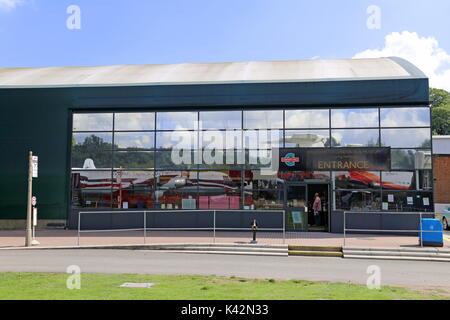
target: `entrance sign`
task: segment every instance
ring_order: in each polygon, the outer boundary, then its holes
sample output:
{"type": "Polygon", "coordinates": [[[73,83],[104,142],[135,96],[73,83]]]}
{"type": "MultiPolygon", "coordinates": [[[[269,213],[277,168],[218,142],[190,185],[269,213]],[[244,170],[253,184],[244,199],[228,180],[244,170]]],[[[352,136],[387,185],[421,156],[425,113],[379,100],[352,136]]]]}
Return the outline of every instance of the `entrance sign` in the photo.
{"type": "Polygon", "coordinates": [[[279,154],[279,165],[280,171],[298,171],[321,170],[337,170],[360,171],[391,171],[391,153],[390,148],[383,147],[381,148],[363,148],[357,147],[351,148],[347,147],[345,148],[281,148],[279,154]]]}
{"type": "Polygon", "coordinates": [[[38,158],[37,156],[33,156],[32,159],[32,177],[34,178],[38,178],[38,158]]]}

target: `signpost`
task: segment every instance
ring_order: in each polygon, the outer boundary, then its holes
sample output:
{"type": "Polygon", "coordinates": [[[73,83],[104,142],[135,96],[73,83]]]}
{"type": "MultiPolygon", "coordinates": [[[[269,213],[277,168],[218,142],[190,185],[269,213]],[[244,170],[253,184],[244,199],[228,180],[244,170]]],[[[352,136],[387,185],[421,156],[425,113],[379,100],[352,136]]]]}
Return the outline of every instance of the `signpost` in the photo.
{"type": "Polygon", "coordinates": [[[35,233],[35,227],[37,224],[37,210],[36,206],[37,202],[37,198],[32,195],[32,188],[33,178],[38,178],[38,157],[33,155],[33,154],[30,150],[29,154],[28,169],[28,180],[27,215],[27,222],[26,231],[25,246],[30,247],[30,246],[39,244],[39,242],[34,239],[35,233]]]}

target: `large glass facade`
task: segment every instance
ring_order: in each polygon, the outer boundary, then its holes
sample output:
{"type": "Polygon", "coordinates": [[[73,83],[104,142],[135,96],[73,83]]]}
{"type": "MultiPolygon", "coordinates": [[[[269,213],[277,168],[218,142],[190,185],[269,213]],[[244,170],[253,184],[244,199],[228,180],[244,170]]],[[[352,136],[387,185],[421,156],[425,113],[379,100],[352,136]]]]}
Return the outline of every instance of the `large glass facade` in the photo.
{"type": "Polygon", "coordinates": [[[330,185],[330,210],[373,210],[400,211],[411,210],[432,211],[432,177],[430,116],[428,107],[374,107],[361,108],[276,108],[261,110],[240,109],[211,111],[74,113],[72,139],[72,207],[143,209],[279,209],[285,206],[287,185],[294,183],[321,183],[330,185]],[[364,171],[329,171],[275,172],[271,174],[262,174],[260,169],[268,166],[272,157],[271,151],[276,147],[294,148],[391,147],[391,171],[382,172],[364,171]]]}

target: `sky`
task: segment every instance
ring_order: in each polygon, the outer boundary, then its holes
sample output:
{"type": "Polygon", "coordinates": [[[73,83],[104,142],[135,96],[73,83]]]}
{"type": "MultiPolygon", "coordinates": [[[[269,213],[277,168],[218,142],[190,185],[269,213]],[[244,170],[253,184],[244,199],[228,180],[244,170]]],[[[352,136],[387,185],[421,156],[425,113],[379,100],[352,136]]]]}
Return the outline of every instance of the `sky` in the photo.
{"type": "Polygon", "coordinates": [[[93,66],[98,65],[145,64],[163,64],[170,63],[290,60],[376,57],[383,56],[400,56],[412,62],[428,75],[431,86],[450,90],[450,1],[444,0],[271,0],[69,0],[0,0],[0,67],[93,66]]]}

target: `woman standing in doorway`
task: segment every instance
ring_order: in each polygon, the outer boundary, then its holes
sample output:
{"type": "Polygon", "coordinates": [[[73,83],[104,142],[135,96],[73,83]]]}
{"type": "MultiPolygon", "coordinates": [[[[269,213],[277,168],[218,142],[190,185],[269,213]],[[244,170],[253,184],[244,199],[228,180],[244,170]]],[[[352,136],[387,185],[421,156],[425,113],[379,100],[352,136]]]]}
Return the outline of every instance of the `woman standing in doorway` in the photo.
{"type": "Polygon", "coordinates": [[[321,221],[320,220],[320,213],[322,210],[321,199],[318,193],[315,193],[314,198],[313,208],[315,224],[316,226],[320,226],[321,221]]]}

